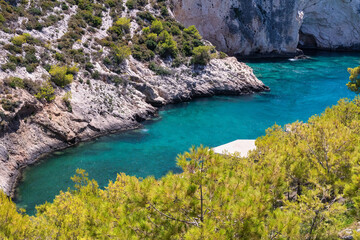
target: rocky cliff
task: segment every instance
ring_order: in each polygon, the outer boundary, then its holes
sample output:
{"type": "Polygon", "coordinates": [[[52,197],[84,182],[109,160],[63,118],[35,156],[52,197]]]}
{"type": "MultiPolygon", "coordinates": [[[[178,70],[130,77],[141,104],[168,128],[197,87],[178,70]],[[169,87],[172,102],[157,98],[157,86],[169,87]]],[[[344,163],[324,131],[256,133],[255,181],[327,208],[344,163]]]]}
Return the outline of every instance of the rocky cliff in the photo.
{"type": "Polygon", "coordinates": [[[185,29],[170,17],[165,6],[140,1],[133,5],[121,1],[90,3],[64,1],[46,10],[43,2],[35,2],[31,5],[7,6],[7,12],[0,10],[0,16],[4,16],[0,28],[1,41],[0,47],[0,187],[6,194],[11,194],[22,169],[38,160],[42,155],[105,134],[139,127],[142,121],[151,117],[156,113],[158,107],[167,104],[190,100],[196,97],[219,95],[237,95],[269,90],[266,86],[254,76],[251,68],[232,57],[221,56],[208,42],[203,40],[194,28],[185,29]],[[204,50],[207,64],[193,64],[195,45],[204,50]],[[69,84],[62,84],[67,79],[73,81],[69,84]],[[131,49],[132,55],[126,56],[131,49]],[[54,19],[51,23],[44,21],[54,19]]]}
{"type": "Polygon", "coordinates": [[[221,50],[229,54],[245,56],[256,55],[262,56],[267,55],[274,56],[295,55],[298,47],[329,49],[333,50],[340,49],[359,49],[360,40],[359,36],[360,32],[360,0],[255,0],[173,0],[173,11],[176,19],[186,25],[196,25],[202,35],[213,43],[221,50]]]}
{"type": "Polygon", "coordinates": [[[303,6],[304,19],[300,29],[300,38],[299,47],[304,48],[310,48],[332,50],[360,50],[360,0],[308,0],[303,6]]]}

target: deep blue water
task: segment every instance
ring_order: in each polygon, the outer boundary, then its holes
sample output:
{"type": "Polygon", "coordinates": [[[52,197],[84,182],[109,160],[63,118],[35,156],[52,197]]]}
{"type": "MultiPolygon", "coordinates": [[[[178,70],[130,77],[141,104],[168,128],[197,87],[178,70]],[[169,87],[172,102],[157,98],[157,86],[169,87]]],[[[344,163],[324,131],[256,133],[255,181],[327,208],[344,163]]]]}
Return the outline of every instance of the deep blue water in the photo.
{"type": "Polygon", "coordinates": [[[179,104],[165,107],[159,113],[159,119],[145,122],[143,128],[136,130],[108,136],[61,151],[57,152],[46,158],[39,164],[30,167],[25,170],[23,179],[18,188],[16,201],[18,206],[26,208],[29,214],[34,214],[34,206],[52,200],[61,190],[65,190],[73,185],[70,177],[74,175],[77,168],[85,169],[91,178],[97,179],[101,187],[107,185],[108,181],[116,178],[117,173],[122,172],[140,177],[152,175],[158,178],[164,175],[169,171],[179,172],[175,161],[177,154],[186,151],[193,145],[197,146],[201,144],[212,147],[238,139],[254,139],[264,134],[266,129],[276,123],[281,125],[298,120],[306,121],[312,114],[320,114],[328,106],[334,105],[341,97],[353,98],[354,94],[349,91],[345,85],[348,80],[347,68],[360,65],[360,54],[318,53],[307,60],[289,61],[291,60],[248,62],[260,80],[271,88],[271,92],[238,97],[216,97],[196,100],[192,102],[179,104]]]}

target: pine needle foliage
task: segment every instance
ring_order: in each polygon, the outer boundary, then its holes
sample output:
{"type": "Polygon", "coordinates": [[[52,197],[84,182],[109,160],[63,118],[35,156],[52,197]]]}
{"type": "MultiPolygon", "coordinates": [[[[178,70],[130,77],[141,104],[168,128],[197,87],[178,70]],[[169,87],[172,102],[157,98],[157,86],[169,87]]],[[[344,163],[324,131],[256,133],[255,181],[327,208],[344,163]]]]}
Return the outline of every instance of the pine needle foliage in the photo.
{"type": "Polygon", "coordinates": [[[323,114],[311,117],[307,123],[297,122],[287,125],[285,129],[277,125],[267,130],[266,135],[256,140],[257,149],[251,152],[247,158],[218,155],[208,148],[193,148],[188,152],[178,156],[177,162],[184,172],[180,174],[168,174],[160,180],[150,177],[144,179],[118,174],[116,181],[110,181],[106,189],[100,189],[96,181],[90,180],[85,170],[78,170],[76,175],[72,178],[75,183],[75,189],[60,193],[53,202],[38,206],[36,216],[30,217],[17,208],[4,194],[0,194],[0,234],[1,238],[20,239],[336,239],[340,230],[346,228],[349,223],[360,220],[359,174],[360,168],[360,97],[351,100],[340,100],[336,106],[327,109],[323,114]]]}
{"type": "Polygon", "coordinates": [[[347,86],[349,89],[350,90],[356,93],[356,94],[360,94],[360,65],[359,67],[353,68],[348,68],[348,72],[350,73],[349,81],[350,80],[347,85],[347,86]]]}

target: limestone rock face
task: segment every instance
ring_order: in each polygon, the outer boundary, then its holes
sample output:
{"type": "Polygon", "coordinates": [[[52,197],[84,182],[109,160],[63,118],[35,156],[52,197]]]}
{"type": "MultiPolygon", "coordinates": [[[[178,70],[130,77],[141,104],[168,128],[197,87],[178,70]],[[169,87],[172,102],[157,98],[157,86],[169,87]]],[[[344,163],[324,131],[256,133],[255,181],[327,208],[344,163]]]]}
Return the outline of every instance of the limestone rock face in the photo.
{"type": "Polygon", "coordinates": [[[186,26],[195,25],[203,36],[221,50],[233,55],[241,55],[245,56],[254,55],[267,55],[271,56],[282,55],[292,55],[296,53],[300,37],[300,46],[331,49],[339,49],[344,48],[359,49],[360,43],[360,0],[234,0],[172,0],[174,7],[173,11],[175,18],[186,26]]]}
{"type": "Polygon", "coordinates": [[[174,0],[174,14],[177,20],[187,26],[191,25],[195,25],[203,36],[214,44],[221,50],[233,55],[237,54],[242,55],[265,54],[279,54],[294,53],[296,50],[299,36],[298,31],[302,23],[303,15],[300,10],[303,1],[295,0],[276,0],[272,1],[254,0],[174,0]]]}
{"type": "Polygon", "coordinates": [[[360,50],[360,0],[309,0],[304,7],[304,20],[300,30],[300,47],[337,50],[335,49],[353,49],[360,50]]]}

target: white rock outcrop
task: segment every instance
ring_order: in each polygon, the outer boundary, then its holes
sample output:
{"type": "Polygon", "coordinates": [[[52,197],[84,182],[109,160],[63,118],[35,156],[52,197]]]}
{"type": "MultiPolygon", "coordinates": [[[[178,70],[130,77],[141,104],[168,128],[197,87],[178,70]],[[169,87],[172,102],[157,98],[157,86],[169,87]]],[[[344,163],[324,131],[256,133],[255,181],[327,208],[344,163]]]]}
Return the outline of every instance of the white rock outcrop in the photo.
{"type": "Polygon", "coordinates": [[[273,0],[269,1],[257,0],[172,0],[174,17],[186,26],[195,25],[203,36],[221,50],[233,55],[257,55],[264,56],[291,55],[296,54],[300,38],[300,46],[313,48],[336,49],[348,48],[353,49],[358,49],[360,45],[360,0],[273,0]]]}

